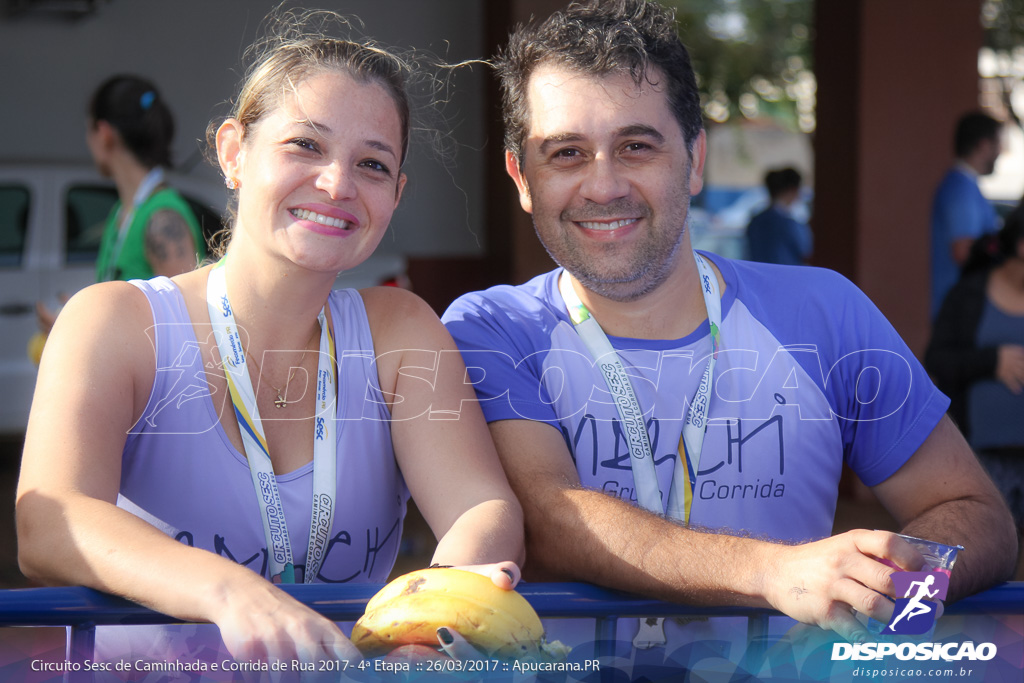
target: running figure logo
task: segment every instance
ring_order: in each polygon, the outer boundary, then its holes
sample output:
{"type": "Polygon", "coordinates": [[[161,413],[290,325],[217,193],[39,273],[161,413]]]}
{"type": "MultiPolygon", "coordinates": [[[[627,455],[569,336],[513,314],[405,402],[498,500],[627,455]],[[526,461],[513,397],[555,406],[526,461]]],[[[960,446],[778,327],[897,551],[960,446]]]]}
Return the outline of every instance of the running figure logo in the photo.
{"type": "Polygon", "coordinates": [[[949,575],[941,572],[897,572],[892,575],[897,594],[903,597],[897,598],[891,621],[883,632],[887,634],[917,635],[927,632],[936,620],[937,600],[944,600],[948,591],[949,575]]]}

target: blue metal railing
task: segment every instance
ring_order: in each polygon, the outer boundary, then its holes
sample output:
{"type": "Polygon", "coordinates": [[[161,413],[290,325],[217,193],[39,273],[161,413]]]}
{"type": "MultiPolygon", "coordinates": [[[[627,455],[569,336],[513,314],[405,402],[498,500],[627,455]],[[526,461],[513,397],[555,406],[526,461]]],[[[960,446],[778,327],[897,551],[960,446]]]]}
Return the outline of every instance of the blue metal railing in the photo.
{"type": "MultiPolygon", "coordinates": [[[[67,661],[82,663],[92,656],[96,625],[133,625],[182,623],[181,620],[147,609],[131,602],[82,587],[7,590],[0,591],[0,626],[61,626],[72,627],[67,649],[67,661]]],[[[543,618],[590,618],[595,620],[595,643],[615,641],[617,618],[645,616],[736,616],[748,618],[748,639],[753,643],[763,641],[769,618],[781,613],[768,609],[733,607],[694,607],[648,599],[580,583],[523,583],[517,589],[543,618]]],[[[333,621],[355,621],[363,614],[367,601],[382,587],[378,585],[343,585],[315,584],[280,586],[290,595],[333,621]]],[[[1024,582],[1009,582],[946,606],[946,615],[1024,615],[1024,582]]],[[[71,681],[91,679],[71,677],[71,681]]]]}

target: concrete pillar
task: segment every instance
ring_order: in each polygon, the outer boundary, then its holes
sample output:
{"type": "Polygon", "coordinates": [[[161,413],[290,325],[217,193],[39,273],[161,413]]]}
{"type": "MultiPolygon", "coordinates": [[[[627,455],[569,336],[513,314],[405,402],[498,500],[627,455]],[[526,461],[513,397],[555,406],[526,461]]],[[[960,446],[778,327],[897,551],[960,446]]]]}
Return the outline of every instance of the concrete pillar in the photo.
{"type": "Polygon", "coordinates": [[[916,354],[922,355],[929,335],[930,249],[929,213],[934,188],[953,161],[952,134],[955,121],[963,112],[978,107],[977,55],[984,35],[979,21],[981,0],[849,0],[817,3],[815,69],[818,86],[817,130],[815,134],[816,187],[813,225],[816,239],[815,263],[841,271],[860,286],[890,320],[916,354]]]}

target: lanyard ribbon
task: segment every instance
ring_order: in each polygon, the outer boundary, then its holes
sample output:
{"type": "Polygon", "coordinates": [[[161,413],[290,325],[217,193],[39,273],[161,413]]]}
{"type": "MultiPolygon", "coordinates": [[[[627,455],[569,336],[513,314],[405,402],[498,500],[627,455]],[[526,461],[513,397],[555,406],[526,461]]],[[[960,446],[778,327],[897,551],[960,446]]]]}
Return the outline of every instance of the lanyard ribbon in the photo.
{"type": "Polygon", "coordinates": [[[117,271],[117,260],[123,248],[131,222],[138,207],[143,204],[164,180],[164,172],[162,167],[158,166],[149,171],[140,184],[135,194],[130,208],[122,207],[123,214],[113,246],[104,272],[100,281],[109,281],[115,279],[117,271]]]}
{"type": "MultiPolygon", "coordinates": [[[[208,309],[240,431],[260,511],[268,551],[271,576],[274,583],[295,583],[294,560],[282,502],[257,405],[256,396],[247,368],[246,355],[228,298],[225,277],[225,262],[222,258],[210,271],[207,290],[208,309]]],[[[326,318],[326,307],[317,315],[321,328],[314,424],[313,482],[312,511],[304,581],[311,584],[320,570],[334,518],[336,491],[336,437],[332,432],[336,427],[337,392],[335,366],[335,343],[332,330],[326,318]]]]}
{"type": "MultiPolygon", "coordinates": [[[[624,366],[605,333],[575,292],[568,276],[564,271],[559,279],[559,289],[577,333],[597,363],[615,403],[631,456],[631,464],[638,501],[641,507],[658,514],[665,510],[657,480],[651,446],[642,411],[624,366]]],[[[674,519],[689,523],[697,472],[706,429],[716,361],[721,344],[721,303],[717,278],[705,258],[694,252],[711,333],[712,352],[695,394],[687,409],[679,445],[679,461],[674,469],[666,514],[674,519]]]]}

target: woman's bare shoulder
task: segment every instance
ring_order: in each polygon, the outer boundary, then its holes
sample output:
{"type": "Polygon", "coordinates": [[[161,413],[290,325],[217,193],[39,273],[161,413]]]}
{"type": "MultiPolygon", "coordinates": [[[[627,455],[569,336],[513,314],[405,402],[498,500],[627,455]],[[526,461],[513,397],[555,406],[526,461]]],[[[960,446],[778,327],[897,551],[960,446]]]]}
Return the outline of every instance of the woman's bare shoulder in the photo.
{"type": "MultiPolygon", "coordinates": [[[[126,282],[108,282],[90,286],[75,294],[60,313],[46,342],[41,360],[33,412],[38,409],[40,397],[57,397],[74,402],[79,395],[90,397],[83,405],[99,403],[109,406],[120,406],[126,416],[140,413],[152,384],[156,363],[152,336],[153,316],[145,294],[138,288],[126,282]]],[[[51,402],[43,399],[42,406],[51,402]]]]}
{"type": "Polygon", "coordinates": [[[101,332],[116,333],[125,326],[138,322],[152,323],[152,314],[146,295],[137,287],[127,282],[119,281],[111,281],[92,285],[81,290],[72,296],[60,313],[54,328],[54,333],[59,333],[62,328],[73,328],[77,330],[94,329],[101,332]]]}
{"type": "Polygon", "coordinates": [[[450,338],[439,320],[437,315],[423,299],[410,291],[394,287],[372,287],[360,291],[366,310],[376,349],[380,352],[400,348],[416,348],[424,345],[435,346],[446,346],[450,344],[450,338]]]}

